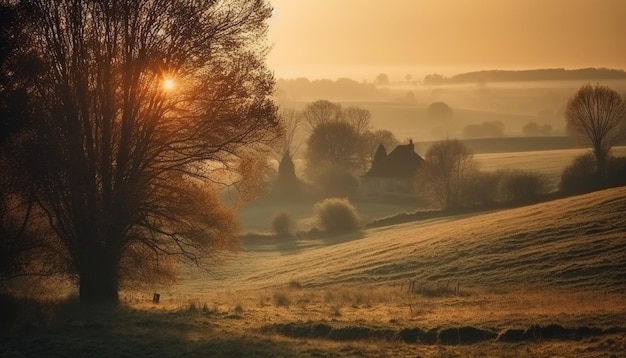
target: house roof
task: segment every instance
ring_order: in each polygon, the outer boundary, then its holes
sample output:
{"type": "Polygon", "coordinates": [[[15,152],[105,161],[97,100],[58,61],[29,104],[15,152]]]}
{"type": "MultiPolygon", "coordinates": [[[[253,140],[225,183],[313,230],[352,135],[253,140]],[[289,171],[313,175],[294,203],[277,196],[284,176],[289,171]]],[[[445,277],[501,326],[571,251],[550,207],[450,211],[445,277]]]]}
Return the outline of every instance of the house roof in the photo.
{"type": "Polygon", "coordinates": [[[363,177],[395,178],[408,178],[414,176],[415,172],[425,160],[414,151],[414,145],[411,140],[408,144],[396,146],[388,155],[381,143],[373,159],[371,169],[363,177]]]}

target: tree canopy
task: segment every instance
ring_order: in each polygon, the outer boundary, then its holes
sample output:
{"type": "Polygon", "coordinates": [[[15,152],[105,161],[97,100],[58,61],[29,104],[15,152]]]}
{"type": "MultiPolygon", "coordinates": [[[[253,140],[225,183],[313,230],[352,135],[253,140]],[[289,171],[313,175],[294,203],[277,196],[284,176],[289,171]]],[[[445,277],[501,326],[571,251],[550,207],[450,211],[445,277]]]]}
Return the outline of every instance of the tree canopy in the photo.
{"type": "Polygon", "coordinates": [[[157,268],[174,258],[196,263],[210,256],[213,248],[229,246],[236,231],[235,216],[220,204],[215,192],[207,183],[223,183],[248,176],[233,173],[240,159],[262,150],[282,133],[272,96],[274,79],[264,62],[266,51],[264,40],[271,8],[264,0],[140,0],[136,1],[24,0],[2,3],[3,7],[13,9],[20,20],[21,40],[12,55],[32,54],[38,71],[25,70],[33,63],[3,61],[2,76],[19,76],[26,102],[35,104],[21,115],[25,128],[11,138],[13,148],[21,148],[26,152],[25,177],[33,186],[33,200],[76,275],[81,301],[116,300],[121,280],[147,267],[157,268]]]}
{"type": "Polygon", "coordinates": [[[466,193],[470,179],[475,175],[478,170],[478,166],[473,158],[473,154],[463,143],[458,140],[444,140],[435,143],[429,148],[425,156],[426,165],[424,165],[418,177],[419,183],[426,195],[443,209],[455,209],[462,206],[464,197],[466,193]]]}
{"type": "Polygon", "coordinates": [[[626,101],[615,91],[605,86],[600,85],[594,86],[588,84],[581,87],[568,102],[565,115],[568,129],[588,142],[592,147],[596,161],[597,168],[599,173],[604,171],[608,154],[611,148],[626,137],[626,101]]]}

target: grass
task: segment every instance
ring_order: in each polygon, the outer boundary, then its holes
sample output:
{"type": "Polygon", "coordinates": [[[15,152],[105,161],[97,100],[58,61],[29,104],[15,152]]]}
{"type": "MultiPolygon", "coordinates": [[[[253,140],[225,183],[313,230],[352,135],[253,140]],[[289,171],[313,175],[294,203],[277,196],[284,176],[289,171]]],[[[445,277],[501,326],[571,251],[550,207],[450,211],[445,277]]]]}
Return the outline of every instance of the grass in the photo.
{"type": "MultiPolygon", "coordinates": [[[[626,188],[619,188],[525,207],[482,214],[452,217],[365,230],[361,236],[317,239],[303,242],[294,250],[247,247],[208,277],[185,275],[177,286],[161,292],[161,304],[152,304],[152,292],[124,292],[122,308],[80,307],[74,299],[60,305],[45,305],[44,315],[25,314],[1,330],[2,356],[177,356],[258,357],[449,356],[453,357],[492,356],[530,357],[539,356],[622,356],[626,348],[626,220],[626,188]],[[532,330],[532,338],[513,343],[491,339],[458,345],[455,340],[461,333],[520,336],[532,330]],[[574,333],[584,329],[601,333],[576,339],[574,333]],[[430,331],[438,344],[426,343],[430,331]],[[416,282],[409,293],[408,283],[416,282]]],[[[39,312],[31,308],[20,312],[39,312]]]]}
{"type": "Polygon", "coordinates": [[[238,303],[232,308],[232,296],[208,295],[206,299],[214,302],[218,309],[205,312],[194,302],[196,309],[189,309],[190,303],[171,309],[145,302],[115,309],[83,308],[72,303],[65,304],[63,311],[43,324],[3,332],[0,339],[3,349],[2,356],[105,356],[264,357],[297,357],[412,356],[520,356],[525,357],[561,355],[590,357],[602,355],[619,357],[626,344],[624,331],[607,331],[612,327],[622,327],[626,305],[621,295],[597,295],[590,293],[539,292],[527,290],[513,290],[506,292],[473,291],[469,296],[424,296],[407,293],[398,286],[330,286],[322,288],[283,289],[294,304],[288,306],[254,305],[260,298],[275,293],[276,288],[237,292],[238,303]],[[494,342],[495,338],[464,345],[445,343],[445,334],[460,327],[474,327],[478,330],[503,334],[510,330],[538,329],[555,332],[565,331],[569,337],[544,336],[514,343],[494,342]],[[411,341],[411,331],[440,334],[438,344],[411,341]],[[582,327],[598,328],[603,333],[575,339],[573,332],[582,327]]]}

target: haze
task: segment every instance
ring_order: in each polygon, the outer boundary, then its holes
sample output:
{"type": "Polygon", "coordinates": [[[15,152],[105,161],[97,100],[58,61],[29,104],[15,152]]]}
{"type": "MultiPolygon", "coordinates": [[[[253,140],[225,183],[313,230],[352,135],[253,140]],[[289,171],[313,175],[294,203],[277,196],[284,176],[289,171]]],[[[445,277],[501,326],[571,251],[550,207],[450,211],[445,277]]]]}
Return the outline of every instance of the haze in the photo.
{"type": "Polygon", "coordinates": [[[622,39],[626,28],[622,19],[626,11],[626,2],[618,0],[587,1],[583,0],[491,0],[473,1],[451,0],[394,0],[385,2],[356,0],[273,0],[274,15],[270,23],[269,41],[273,46],[268,58],[269,64],[278,78],[327,78],[350,77],[356,80],[372,80],[377,73],[388,73],[391,80],[400,79],[409,73],[416,78],[434,72],[449,75],[465,71],[487,69],[568,68],[599,67],[626,69],[626,48],[622,39]]]}

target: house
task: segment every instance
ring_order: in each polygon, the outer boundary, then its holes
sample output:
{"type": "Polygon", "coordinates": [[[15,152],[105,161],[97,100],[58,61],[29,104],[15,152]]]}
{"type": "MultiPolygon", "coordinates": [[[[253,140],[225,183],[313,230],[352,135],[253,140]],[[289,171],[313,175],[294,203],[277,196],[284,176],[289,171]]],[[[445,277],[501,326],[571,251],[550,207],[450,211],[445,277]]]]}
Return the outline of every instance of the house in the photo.
{"type": "Polygon", "coordinates": [[[415,177],[418,170],[424,163],[424,159],[415,152],[412,140],[410,140],[408,144],[396,146],[388,155],[384,147],[381,143],[374,156],[370,170],[362,176],[362,190],[365,195],[412,195],[415,191],[415,177]]]}

